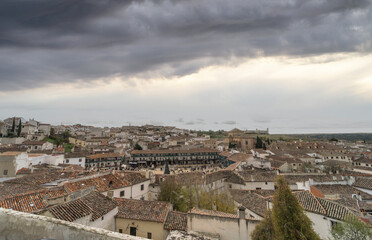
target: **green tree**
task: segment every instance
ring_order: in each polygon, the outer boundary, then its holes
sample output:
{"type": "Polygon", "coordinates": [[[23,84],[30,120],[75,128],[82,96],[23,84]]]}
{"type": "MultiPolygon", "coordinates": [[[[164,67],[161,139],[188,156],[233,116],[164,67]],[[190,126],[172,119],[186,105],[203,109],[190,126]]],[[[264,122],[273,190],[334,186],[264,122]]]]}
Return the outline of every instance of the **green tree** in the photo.
{"type": "Polygon", "coordinates": [[[263,220],[252,233],[252,240],[259,240],[273,239],[284,240],[291,239],[308,240],[320,240],[319,236],[314,231],[312,227],[312,223],[308,217],[305,214],[302,208],[295,197],[291,192],[287,183],[281,176],[276,182],[277,189],[274,196],[272,212],[268,212],[263,220]],[[267,232],[264,232],[266,228],[267,232]]]}
{"type": "Polygon", "coordinates": [[[182,190],[181,186],[176,183],[174,179],[170,177],[160,183],[160,192],[158,196],[158,201],[164,201],[169,202],[174,205],[173,206],[175,210],[179,210],[181,209],[182,201],[182,194],[181,190],[182,190]]]}
{"type": "Polygon", "coordinates": [[[17,132],[17,133],[18,138],[21,134],[22,126],[22,122],[20,118],[18,127],[17,132]]]}
{"type": "Polygon", "coordinates": [[[143,149],[137,142],[134,147],[134,150],[142,150],[143,149]]]}
{"type": "Polygon", "coordinates": [[[333,228],[331,231],[332,238],[335,240],[367,240],[372,239],[372,231],[370,226],[363,222],[359,219],[355,217],[348,217],[345,222],[341,223],[339,223],[335,226],[333,228]]]}
{"type": "Polygon", "coordinates": [[[261,138],[258,136],[257,135],[255,148],[262,148],[263,147],[263,143],[261,138]]]}
{"type": "Polygon", "coordinates": [[[14,136],[15,133],[15,117],[13,117],[13,119],[11,131],[14,136]]]}
{"type": "Polygon", "coordinates": [[[255,228],[251,235],[253,240],[270,240],[275,239],[274,236],[274,229],[271,210],[268,210],[265,215],[265,217],[255,228]]]}
{"type": "Polygon", "coordinates": [[[237,212],[236,211],[233,199],[228,195],[225,193],[218,193],[214,191],[207,192],[203,190],[202,189],[199,193],[198,206],[196,207],[203,209],[211,210],[215,210],[223,212],[231,213],[235,214],[237,212]]]}
{"type": "Polygon", "coordinates": [[[55,129],[53,128],[51,128],[50,132],[50,136],[55,136],[55,129]]]}
{"type": "Polygon", "coordinates": [[[282,176],[276,181],[277,189],[274,196],[273,203],[273,222],[275,233],[276,239],[280,240],[293,239],[297,239],[316,240],[320,239],[318,235],[314,232],[312,227],[312,223],[310,219],[306,216],[302,208],[298,202],[296,198],[291,192],[289,187],[287,183],[282,176]]]}

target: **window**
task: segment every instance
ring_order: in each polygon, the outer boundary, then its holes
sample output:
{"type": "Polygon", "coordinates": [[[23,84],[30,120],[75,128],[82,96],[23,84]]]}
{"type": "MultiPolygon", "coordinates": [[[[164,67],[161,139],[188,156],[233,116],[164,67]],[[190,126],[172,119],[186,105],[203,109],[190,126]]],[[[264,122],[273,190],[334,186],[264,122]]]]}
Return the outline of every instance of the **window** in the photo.
{"type": "Polygon", "coordinates": [[[101,220],[104,220],[104,216],[103,217],[102,215],[101,220]]]}
{"type": "Polygon", "coordinates": [[[150,239],[152,239],[152,233],[150,232],[147,233],[147,238],[150,239]]]}
{"type": "Polygon", "coordinates": [[[123,233],[123,230],[121,229],[119,229],[119,233],[123,233]]]}
{"type": "Polygon", "coordinates": [[[4,170],[3,173],[3,175],[8,175],[8,170],[4,170]]]}
{"type": "Polygon", "coordinates": [[[69,163],[69,159],[66,159],[66,163],[69,163]]]}
{"type": "Polygon", "coordinates": [[[268,185],[268,182],[265,182],[265,185],[268,185]]]}
{"type": "Polygon", "coordinates": [[[229,188],[231,189],[232,188],[232,184],[229,184],[229,188]]]}
{"type": "Polygon", "coordinates": [[[79,162],[82,162],[82,159],[79,159],[79,162]]]}
{"type": "Polygon", "coordinates": [[[261,190],[261,188],[260,187],[256,187],[256,190],[261,190]]]}
{"type": "Polygon", "coordinates": [[[124,197],[125,193],[124,189],[123,191],[120,191],[120,197],[124,197]]]}
{"type": "Polygon", "coordinates": [[[141,187],[141,191],[145,190],[144,189],[144,184],[142,184],[141,187]]]}

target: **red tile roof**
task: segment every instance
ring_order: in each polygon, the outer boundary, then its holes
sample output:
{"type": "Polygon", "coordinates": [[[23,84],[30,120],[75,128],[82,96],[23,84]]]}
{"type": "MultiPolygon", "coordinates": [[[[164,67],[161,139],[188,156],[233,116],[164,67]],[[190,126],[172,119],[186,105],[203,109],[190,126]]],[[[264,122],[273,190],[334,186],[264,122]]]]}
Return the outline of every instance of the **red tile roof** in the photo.
{"type": "Polygon", "coordinates": [[[114,198],[119,208],[116,216],[117,218],[132,219],[155,222],[164,223],[169,210],[170,210],[170,203],[164,202],[140,200],[132,199],[114,198]]]}

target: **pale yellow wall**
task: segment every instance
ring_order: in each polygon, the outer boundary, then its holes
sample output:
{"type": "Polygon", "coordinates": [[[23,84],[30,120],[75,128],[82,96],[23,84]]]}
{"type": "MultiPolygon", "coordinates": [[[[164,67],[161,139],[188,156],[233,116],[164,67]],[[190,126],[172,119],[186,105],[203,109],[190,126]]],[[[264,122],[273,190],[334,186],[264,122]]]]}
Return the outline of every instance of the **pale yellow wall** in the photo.
{"type": "Polygon", "coordinates": [[[147,233],[150,232],[152,233],[152,239],[159,240],[163,240],[164,238],[164,234],[163,223],[158,223],[156,222],[144,221],[127,219],[117,218],[116,216],[115,221],[115,231],[119,233],[119,229],[122,229],[124,234],[130,234],[130,227],[136,227],[137,229],[137,236],[147,238],[147,233]]]}
{"type": "Polygon", "coordinates": [[[16,172],[15,161],[14,156],[0,156],[0,178],[3,177],[14,177],[16,176],[16,172]],[[7,175],[4,175],[4,170],[7,170],[7,175]]]}

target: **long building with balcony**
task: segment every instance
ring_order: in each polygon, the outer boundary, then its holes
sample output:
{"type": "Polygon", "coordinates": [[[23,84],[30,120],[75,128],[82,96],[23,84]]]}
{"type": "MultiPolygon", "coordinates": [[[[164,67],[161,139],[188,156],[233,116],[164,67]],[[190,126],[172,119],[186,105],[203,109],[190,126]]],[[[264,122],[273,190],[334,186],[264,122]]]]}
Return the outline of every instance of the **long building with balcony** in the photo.
{"type": "Polygon", "coordinates": [[[102,153],[100,154],[96,154],[90,155],[86,158],[86,162],[85,165],[86,169],[90,169],[109,170],[120,170],[121,168],[121,164],[123,160],[123,155],[116,153],[102,153]]]}
{"type": "Polygon", "coordinates": [[[167,161],[169,165],[198,165],[219,164],[223,158],[219,155],[219,151],[214,149],[210,149],[198,148],[199,149],[179,150],[134,150],[131,152],[131,156],[128,162],[130,166],[135,167],[155,167],[164,165],[167,161]]]}

